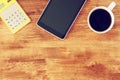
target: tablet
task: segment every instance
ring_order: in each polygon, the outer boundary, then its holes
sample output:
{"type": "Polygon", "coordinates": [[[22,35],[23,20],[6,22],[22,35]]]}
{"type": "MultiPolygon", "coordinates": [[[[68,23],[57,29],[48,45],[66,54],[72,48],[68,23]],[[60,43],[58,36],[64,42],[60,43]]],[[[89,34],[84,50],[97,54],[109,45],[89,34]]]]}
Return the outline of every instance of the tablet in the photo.
{"type": "Polygon", "coordinates": [[[86,1],[87,0],[50,0],[47,6],[41,16],[37,23],[37,25],[38,25],[49,32],[62,39],[64,39],[67,34],[69,31],[73,23],[81,9],[86,1]]]}

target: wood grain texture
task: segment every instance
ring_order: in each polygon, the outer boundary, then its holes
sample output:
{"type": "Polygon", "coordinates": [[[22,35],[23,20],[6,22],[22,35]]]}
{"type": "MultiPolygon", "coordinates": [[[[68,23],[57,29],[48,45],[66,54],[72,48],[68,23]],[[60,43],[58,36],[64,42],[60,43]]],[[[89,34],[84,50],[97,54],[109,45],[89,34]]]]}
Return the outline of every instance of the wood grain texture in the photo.
{"type": "Polygon", "coordinates": [[[114,0],[117,4],[118,5],[114,8],[113,12],[115,16],[115,24],[113,28],[108,33],[104,34],[97,34],[93,32],[88,28],[87,21],[87,17],[90,10],[97,6],[101,6],[102,5],[107,7],[113,0],[88,0],[74,24],[70,32],[65,40],[60,40],[53,36],[49,34],[44,30],[36,26],[36,23],[39,17],[46,5],[48,1],[49,0],[17,0],[31,19],[31,23],[26,26],[20,31],[15,34],[12,34],[8,29],[1,19],[0,20],[0,80],[120,80],[120,26],[120,0],[114,0]]]}

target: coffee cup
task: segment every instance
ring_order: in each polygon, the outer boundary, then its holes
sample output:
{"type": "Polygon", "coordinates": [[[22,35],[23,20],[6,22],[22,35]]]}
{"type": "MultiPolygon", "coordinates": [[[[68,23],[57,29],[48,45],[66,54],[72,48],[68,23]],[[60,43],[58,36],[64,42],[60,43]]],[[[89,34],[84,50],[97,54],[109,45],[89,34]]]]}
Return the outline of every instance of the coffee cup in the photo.
{"type": "Polygon", "coordinates": [[[112,11],[113,9],[116,5],[117,4],[113,1],[108,7],[100,6],[95,8],[91,10],[88,16],[88,22],[89,28],[93,31],[97,33],[105,33],[112,29],[112,28],[114,24],[114,19],[115,21],[114,16],[114,15],[112,11]]]}

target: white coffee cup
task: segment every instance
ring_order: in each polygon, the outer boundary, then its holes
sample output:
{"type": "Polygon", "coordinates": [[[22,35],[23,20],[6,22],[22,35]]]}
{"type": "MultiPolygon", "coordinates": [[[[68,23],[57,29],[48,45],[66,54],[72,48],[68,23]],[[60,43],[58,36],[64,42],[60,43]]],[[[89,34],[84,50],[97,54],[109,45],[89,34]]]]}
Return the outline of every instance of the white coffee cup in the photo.
{"type": "Polygon", "coordinates": [[[114,15],[112,11],[113,9],[116,5],[117,4],[113,1],[108,7],[100,6],[93,9],[91,11],[88,16],[88,22],[89,28],[93,31],[97,33],[101,33],[99,34],[104,33],[105,33],[109,31],[109,29],[110,31],[114,24],[114,15]],[[104,13],[102,12],[101,14],[100,9],[102,11],[103,9],[104,13]],[[108,15],[109,17],[109,18],[107,17],[108,15]],[[104,20],[102,20],[103,17],[104,20]],[[106,19],[108,18],[108,20],[106,19]],[[109,22],[109,26],[108,24],[109,22]]]}

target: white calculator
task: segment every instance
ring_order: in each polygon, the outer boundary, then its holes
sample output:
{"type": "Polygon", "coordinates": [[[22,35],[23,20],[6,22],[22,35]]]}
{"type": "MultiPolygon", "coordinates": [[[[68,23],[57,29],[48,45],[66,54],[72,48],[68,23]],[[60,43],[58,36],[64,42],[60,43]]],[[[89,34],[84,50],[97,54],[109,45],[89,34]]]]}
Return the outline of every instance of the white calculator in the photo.
{"type": "Polygon", "coordinates": [[[30,19],[29,18],[24,11],[20,6],[16,0],[0,0],[0,16],[4,22],[8,27],[10,29],[12,33],[16,33],[18,31],[30,22],[30,19]]]}

